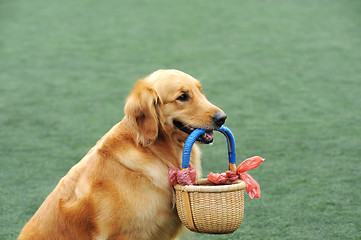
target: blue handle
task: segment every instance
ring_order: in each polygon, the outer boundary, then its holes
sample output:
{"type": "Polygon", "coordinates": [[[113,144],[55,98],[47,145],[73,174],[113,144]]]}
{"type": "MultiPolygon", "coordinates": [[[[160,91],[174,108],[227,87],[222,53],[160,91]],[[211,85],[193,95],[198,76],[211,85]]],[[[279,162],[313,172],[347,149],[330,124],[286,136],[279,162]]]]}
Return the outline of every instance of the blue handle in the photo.
{"type": "MultiPolygon", "coordinates": [[[[199,136],[200,136],[206,132],[206,130],[202,129],[196,129],[189,135],[186,141],[183,149],[182,162],[182,168],[188,168],[190,159],[191,151],[193,145],[199,136]]],[[[235,164],[236,162],[236,157],[235,142],[234,137],[232,133],[228,127],[222,126],[221,128],[217,129],[215,129],[223,134],[224,134],[227,139],[228,155],[229,159],[229,163],[235,164]]]]}

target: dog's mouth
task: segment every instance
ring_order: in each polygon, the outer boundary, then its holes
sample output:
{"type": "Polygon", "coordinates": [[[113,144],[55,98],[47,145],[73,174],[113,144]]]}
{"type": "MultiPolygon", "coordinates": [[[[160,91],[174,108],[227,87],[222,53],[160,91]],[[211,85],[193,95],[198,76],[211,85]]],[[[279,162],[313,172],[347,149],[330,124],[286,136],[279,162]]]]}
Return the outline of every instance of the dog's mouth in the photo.
{"type": "MultiPolygon", "coordinates": [[[[201,143],[207,144],[211,144],[213,141],[214,135],[213,130],[207,130],[204,134],[197,138],[197,141],[201,143]]],[[[178,129],[187,134],[191,134],[196,128],[189,126],[177,120],[174,120],[173,123],[178,129]]]]}

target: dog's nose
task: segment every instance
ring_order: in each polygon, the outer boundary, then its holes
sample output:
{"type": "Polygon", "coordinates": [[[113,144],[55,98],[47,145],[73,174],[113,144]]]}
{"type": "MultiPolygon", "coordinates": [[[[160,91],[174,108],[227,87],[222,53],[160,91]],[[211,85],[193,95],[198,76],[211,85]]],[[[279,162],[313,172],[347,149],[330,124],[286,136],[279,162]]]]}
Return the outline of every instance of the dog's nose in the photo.
{"type": "Polygon", "coordinates": [[[224,124],[227,117],[227,115],[226,114],[222,112],[220,112],[216,113],[213,117],[213,121],[217,128],[219,128],[224,124]]]}

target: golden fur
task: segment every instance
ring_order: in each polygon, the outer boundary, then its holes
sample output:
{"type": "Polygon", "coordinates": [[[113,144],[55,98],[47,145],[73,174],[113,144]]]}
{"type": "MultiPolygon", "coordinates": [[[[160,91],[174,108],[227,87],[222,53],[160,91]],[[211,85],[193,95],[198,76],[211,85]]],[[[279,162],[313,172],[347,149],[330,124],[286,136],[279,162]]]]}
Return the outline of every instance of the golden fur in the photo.
{"type": "MultiPolygon", "coordinates": [[[[60,181],[35,214],[24,227],[18,239],[21,240],[30,239],[34,240],[51,239],[57,240],[108,239],[139,240],[144,239],[175,239],[182,227],[174,206],[174,192],[167,179],[169,166],[181,168],[181,158],[184,142],[188,135],[174,126],[175,119],[195,128],[215,129],[214,118],[215,113],[224,113],[219,108],[211,104],[202,93],[200,83],[188,74],[175,70],[158,70],[137,83],[128,98],[124,109],[125,113],[124,118],[102,137],[80,162],[73,167],[60,181]],[[190,98],[180,99],[181,94],[185,94],[190,98]]],[[[198,178],[201,172],[200,153],[198,147],[194,145],[191,156],[191,165],[196,168],[198,178]]]]}

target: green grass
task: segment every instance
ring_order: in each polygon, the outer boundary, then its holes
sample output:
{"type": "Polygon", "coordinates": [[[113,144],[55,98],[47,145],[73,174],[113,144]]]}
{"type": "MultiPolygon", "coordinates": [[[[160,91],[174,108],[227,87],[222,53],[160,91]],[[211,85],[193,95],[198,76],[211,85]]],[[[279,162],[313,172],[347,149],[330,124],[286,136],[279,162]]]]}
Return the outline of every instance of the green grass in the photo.
{"type": "MultiPolygon", "coordinates": [[[[200,79],[207,97],[228,114],[227,125],[236,136],[238,161],[254,155],[264,156],[267,160],[250,174],[261,184],[262,198],[254,200],[246,199],[245,218],[240,228],[232,235],[208,235],[194,234],[186,235],[183,239],[361,239],[361,195],[359,187],[361,180],[361,95],[361,2],[356,0],[284,1],[279,0],[215,1],[96,1],[84,0],[76,1],[15,0],[0,1],[0,239],[15,239],[23,226],[62,177],[95,143],[111,127],[122,118],[124,101],[135,80],[159,68],[174,68],[182,70],[200,79]]],[[[202,147],[204,175],[211,171],[224,171],[226,166],[226,153],[224,136],[218,136],[213,147],[202,147]]]]}

